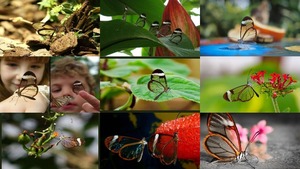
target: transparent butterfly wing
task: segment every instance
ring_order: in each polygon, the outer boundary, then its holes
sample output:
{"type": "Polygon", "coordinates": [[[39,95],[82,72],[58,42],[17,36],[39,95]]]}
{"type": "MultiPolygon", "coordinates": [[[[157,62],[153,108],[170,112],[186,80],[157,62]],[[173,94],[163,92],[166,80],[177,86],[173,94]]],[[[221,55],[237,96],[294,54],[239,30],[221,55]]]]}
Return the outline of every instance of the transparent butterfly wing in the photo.
{"type": "Polygon", "coordinates": [[[61,140],[61,144],[66,148],[71,148],[80,146],[84,143],[82,139],[78,138],[68,137],[63,137],[61,140]]]}
{"type": "Polygon", "coordinates": [[[169,21],[164,21],[162,24],[161,28],[159,30],[158,34],[160,37],[170,35],[168,34],[172,34],[171,27],[171,22],[169,21]]]}
{"type": "Polygon", "coordinates": [[[53,98],[51,94],[51,100],[54,105],[55,103],[55,106],[60,107],[64,106],[65,105],[66,105],[74,99],[72,96],[64,96],[56,98],[53,98]]]}
{"type": "Polygon", "coordinates": [[[20,82],[20,86],[16,92],[20,98],[20,96],[22,96],[28,98],[32,100],[37,100],[34,97],[37,95],[38,91],[38,86],[36,84],[37,80],[36,76],[33,72],[29,71],[28,71],[24,73],[20,82]]]}
{"type": "Polygon", "coordinates": [[[125,136],[120,136],[114,135],[116,136],[110,136],[106,138],[104,142],[106,147],[112,152],[114,153],[118,153],[119,151],[124,145],[138,142],[141,140],[139,139],[134,138],[125,136]]]}
{"type": "Polygon", "coordinates": [[[237,87],[230,90],[225,93],[224,93],[223,97],[224,99],[232,102],[237,101],[245,102],[251,100],[255,94],[258,98],[259,96],[256,92],[252,87],[250,84],[246,84],[237,87]]]}
{"type": "Polygon", "coordinates": [[[122,159],[127,160],[132,160],[137,159],[138,162],[140,162],[142,158],[145,146],[147,143],[144,139],[137,142],[132,143],[124,145],[119,151],[119,155],[122,159]]]}
{"type": "Polygon", "coordinates": [[[145,14],[141,14],[137,20],[135,24],[135,25],[140,27],[144,27],[146,23],[146,15],[145,14]]]}
{"type": "Polygon", "coordinates": [[[251,17],[247,16],[245,17],[244,17],[241,23],[240,30],[240,41],[243,42],[252,42],[256,41],[257,33],[256,29],[254,27],[254,23],[251,17]]]}
{"type": "Polygon", "coordinates": [[[168,141],[165,145],[162,150],[162,158],[161,156],[160,161],[163,163],[161,164],[169,165],[173,163],[174,164],[176,163],[177,157],[178,141],[178,136],[176,132],[173,137],[168,141]]]}
{"type": "Polygon", "coordinates": [[[169,165],[173,163],[175,164],[177,159],[178,140],[178,136],[177,133],[174,133],[174,135],[161,134],[157,134],[150,136],[148,148],[152,155],[153,156],[160,159],[161,163],[167,165],[169,165]]]}
{"type": "Polygon", "coordinates": [[[209,132],[210,133],[222,135],[224,137],[229,139],[229,140],[235,148],[236,149],[240,151],[241,151],[241,147],[240,136],[235,123],[231,115],[227,113],[213,113],[209,115],[207,121],[207,125],[209,132]]]}
{"type": "Polygon", "coordinates": [[[205,137],[203,143],[204,141],[204,147],[207,152],[212,156],[217,159],[223,161],[232,161],[236,159],[236,158],[241,152],[240,150],[236,149],[236,145],[235,147],[230,140],[222,135],[214,133],[211,133],[205,137]]]}
{"type": "Polygon", "coordinates": [[[38,93],[38,86],[34,84],[29,84],[31,85],[28,85],[24,87],[18,91],[17,92],[19,96],[22,96],[28,98],[32,100],[37,100],[34,98],[38,93]]]}
{"type": "Polygon", "coordinates": [[[153,92],[156,93],[161,93],[162,91],[166,91],[168,88],[166,77],[163,71],[159,69],[157,69],[153,71],[151,75],[150,81],[148,83],[148,89],[153,92]]]}
{"type": "Polygon", "coordinates": [[[81,82],[77,80],[73,83],[72,89],[74,93],[78,94],[79,91],[84,90],[85,90],[84,86],[83,86],[82,82],[81,82]]]}

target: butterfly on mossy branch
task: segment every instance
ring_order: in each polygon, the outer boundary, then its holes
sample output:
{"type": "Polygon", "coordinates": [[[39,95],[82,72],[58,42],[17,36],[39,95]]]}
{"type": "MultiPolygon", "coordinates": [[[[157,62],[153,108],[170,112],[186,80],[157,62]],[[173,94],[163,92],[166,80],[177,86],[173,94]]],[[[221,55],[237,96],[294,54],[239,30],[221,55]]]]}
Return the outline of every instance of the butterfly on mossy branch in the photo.
{"type": "Polygon", "coordinates": [[[164,73],[161,69],[156,69],[152,72],[150,80],[148,83],[148,88],[151,92],[159,94],[153,99],[156,100],[165,92],[167,92],[171,89],[168,86],[165,74],[164,73]]]}

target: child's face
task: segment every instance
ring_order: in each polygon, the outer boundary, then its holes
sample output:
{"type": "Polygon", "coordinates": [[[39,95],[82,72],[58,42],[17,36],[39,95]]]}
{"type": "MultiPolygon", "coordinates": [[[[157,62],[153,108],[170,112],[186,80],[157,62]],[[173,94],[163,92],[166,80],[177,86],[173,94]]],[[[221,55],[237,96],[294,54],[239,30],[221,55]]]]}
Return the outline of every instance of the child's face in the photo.
{"type": "Polygon", "coordinates": [[[51,81],[51,93],[54,98],[56,98],[64,96],[72,96],[74,99],[69,103],[59,108],[55,107],[55,105],[51,105],[51,109],[55,111],[69,113],[77,113],[81,111],[82,109],[82,104],[86,102],[83,98],[76,94],[73,90],[73,85],[75,81],[80,81],[83,85],[85,91],[90,92],[90,90],[86,81],[84,77],[78,76],[70,77],[72,76],[63,75],[53,78],[52,76],[51,81]]]}
{"type": "Polygon", "coordinates": [[[20,82],[24,73],[28,71],[32,71],[36,75],[37,79],[37,85],[41,82],[45,68],[45,64],[43,63],[37,63],[29,58],[24,58],[24,59],[13,61],[8,61],[4,59],[3,58],[0,62],[0,69],[1,81],[3,82],[4,86],[8,91],[12,93],[16,91],[19,88],[20,82]]]}

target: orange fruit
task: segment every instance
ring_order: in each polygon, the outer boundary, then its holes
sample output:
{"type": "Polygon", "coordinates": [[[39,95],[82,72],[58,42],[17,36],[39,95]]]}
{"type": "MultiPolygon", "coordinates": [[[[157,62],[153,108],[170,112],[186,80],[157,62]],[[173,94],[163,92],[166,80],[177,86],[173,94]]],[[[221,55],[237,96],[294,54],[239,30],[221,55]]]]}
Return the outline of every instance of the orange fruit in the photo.
{"type": "Polygon", "coordinates": [[[285,31],[286,33],[285,29],[282,29],[277,27],[266,25],[258,21],[253,17],[254,18],[252,18],[254,22],[254,28],[256,28],[258,32],[258,34],[265,34],[273,36],[275,42],[276,41],[280,41],[285,35],[285,31]]]}

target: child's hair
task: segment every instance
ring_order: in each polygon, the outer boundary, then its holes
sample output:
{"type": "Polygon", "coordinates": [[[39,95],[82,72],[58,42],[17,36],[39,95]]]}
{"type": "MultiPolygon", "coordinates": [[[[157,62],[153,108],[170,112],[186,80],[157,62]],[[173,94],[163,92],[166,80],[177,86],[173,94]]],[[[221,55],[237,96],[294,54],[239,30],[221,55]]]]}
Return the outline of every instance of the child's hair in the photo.
{"type": "MultiPolygon", "coordinates": [[[[27,59],[37,63],[44,63],[45,65],[45,69],[42,78],[41,82],[37,85],[49,85],[49,63],[48,65],[50,58],[48,57],[13,57],[9,56],[11,57],[0,57],[0,63],[2,60],[9,61],[13,61],[17,62],[24,59],[27,59]]],[[[2,101],[11,96],[12,95],[5,87],[1,79],[0,81],[0,101],[2,101]]],[[[8,71],[7,73],[9,73],[8,71]]]]}
{"type": "Polygon", "coordinates": [[[85,79],[90,89],[90,93],[92,93],[92,92],[95,87],[95,81],[93,77],[90,73],[87,65],[79,61],[76,61],[74,58],[70,57],[63,57],[62,59],[58,59],[52,63],[51,70],[51,78],[54,78],[60,76],[65,75],[73,77],[77,75],[82,76],[80,77],[85,77],[85,79]]]}

